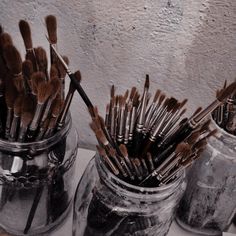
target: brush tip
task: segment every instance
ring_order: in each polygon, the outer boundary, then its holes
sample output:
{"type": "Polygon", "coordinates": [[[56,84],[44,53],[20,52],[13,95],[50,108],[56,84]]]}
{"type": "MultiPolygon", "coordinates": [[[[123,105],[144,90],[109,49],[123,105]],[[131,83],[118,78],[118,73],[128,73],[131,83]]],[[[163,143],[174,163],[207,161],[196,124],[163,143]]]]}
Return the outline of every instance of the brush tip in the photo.
{"type": "Polygon", "coordinates": [[[57,20],[55,16],[53,15],[49,15],[45,17],[45,21],[48,33],[49,40],[51,44],[56,44],[57,42],[57,20]]]}
{"type": "Polygon", "coordinates": [[[26,49],[32,49],[33,47],[31,35],[31,31],[30,26],[28,22],[24,20],[20,20],[19,22],[19,26],[20,32],[22,36],[25,46],[26,49]]]}
{"type": "Polygon", "coordinates": [[[226,87],[226,88],[221,91],[220,92],[217,97],[217,99],[221,102],[222,102],[233,93],[235,92],[236,88],[236,82],[234,82],[232,83],[226,87]]]}
{"type": "Polygon", "coordinates": [[[145,86],[144,85],[145,89],[149,89],[150,83],[149,79],[149,75],[147,74],[146,73],[145,86]]]}

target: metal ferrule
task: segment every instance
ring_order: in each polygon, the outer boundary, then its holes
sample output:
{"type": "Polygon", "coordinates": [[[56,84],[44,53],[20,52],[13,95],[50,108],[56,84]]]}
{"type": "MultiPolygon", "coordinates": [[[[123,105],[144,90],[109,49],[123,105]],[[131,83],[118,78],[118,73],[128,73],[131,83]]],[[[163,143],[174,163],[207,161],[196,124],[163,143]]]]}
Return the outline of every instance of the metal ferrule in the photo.
{"type": "Polygon", "coordinates": [[[146,114],[145,119],[143,130],[143,133],[147,133],[148,129],[148,125],[152,116],[153,108],[154,110],[155,103],[152,103],[148,110],[146,114]]]}
{"type": "Polygon", "coordinates": [[[122,142],[123,141],[123,137],[124,119],[125,108],[122,107],[120,111],[119,118],[119,126],[118,135],[117,137],[119,142],[122,142]]]}
{"type": "Polygon", "coordinates": [[[20,128],[18,137],[17,141],[20,142],[24,142],[25,140],[26,135],[28,127],[25,127],[21,125],[20,128]]]}
{"type": "Polygon", "coordinates": [[[114,106],[111,110],[111,129],[110,133],[111,131],[111,135],[114,139],[115,137],[115,125],[116,127],[115,122],[115,108],[114,106]]]}
{"type": "Polygon", "coordinates": [[[14,115],[11,126],[10,132],[9,141],[15,141],[16,137],[16,134],[19,121],[20,117],[21,116],[18,116],[14,115]]]}
{"type": "Polygon", "coordinates": [[[121,172],[124,177],[127,177],[128,175],[128,173],[126,172],[121,164],[116,156],[111,156],[113,159],[118,168],[121,172]]]}
{"type": "Polygon", "coordinates": [[[21,171],[23,166],[23,161],[20,157],[16,156],[14,156],[13,162],[11,168],[11,173],[17,173],[21,171]]]}
{"type": "Polygon", "coordinates": [[[164,114],[166,110],[166,108],[164,107],[159,107],[154,113],[151,120],[149,125],[148,130],[149,132],[152,128],[154,124],[155,126],[155,123],[159,123],[158,122],[164,114]]]}
{"type": "Polygon", "coordinates": [[[7,117],[6,121],[5,136],[7,138],[9,138],[11,125],[13,116],[13,108],[9,108],[8,106],[7,111],[7,117]]]}
{"type": "Polygon", "coordinates": [[[159,132],[160,132],[160,128],[161,128],[165,121],[167,116],[168,116],[168,113],[164,114],[164,115],[156,125],[151,133],[151,136],[156,138],[159,132]]]}
{"type": "Polygon", "coordinates": [[[102,156],[107,164],[115,175],[118,175],[119,173],[119,171],[112,162],[107,155],[103,155],[105,156],[102,156]]]}
{"type": "Polygon", "coordinates": [[[146,88],[143,95],[142,104],[141,102],[140,112],[137,123],[136,129],[138,132],[142,131],[144,124],[145,117],[146,105],[147,96],[147,92],[146,88]]]}
{"type": "Polygon", "coordinates": [[[43,110],[44,104],[39,104],[38,102],[36,109],[34,117],[30,125],[30,128],[28,128],[32,131],[35,131],[38,127],[39,123],[39,120],[43,110]]]}

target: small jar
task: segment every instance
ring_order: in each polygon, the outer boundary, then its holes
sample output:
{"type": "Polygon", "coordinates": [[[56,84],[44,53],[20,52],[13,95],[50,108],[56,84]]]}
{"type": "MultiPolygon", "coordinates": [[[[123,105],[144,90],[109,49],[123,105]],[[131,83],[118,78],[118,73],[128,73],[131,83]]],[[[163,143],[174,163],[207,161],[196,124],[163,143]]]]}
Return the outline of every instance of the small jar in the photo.
{"type": "Polygon", "coordinates": [[[72,126],[71,119],[68,118],[64,127],[53,136],[45,140],[29,143],[8,142],[4,140],[0,140],[0,227],[7,231],[8,233],[16,235],[37,235],[46,232],[55,227],[64,220],[68,213],[71,205],[74,193],[72,186],[72,179],[74,172],[74,163],[76,158],[78,145],[78,138],[76,130],[72,126]]]}
{"type": "Polygon", "coordinates": [[[145,188],[132,185],[125,182],[113,175],[107,168],[101,160],[98,154],[89,163],[77,188],[74,205],[73,232],[73,236],[142,236],[163,236],[167,234],[177,206],[185,188],[184,173],[182,173],[171,183],[165,186],[153,188],[145,188]]]}
{"type": "Polygon", "coordinates": [[[186,191],[183,198],[180,203],[180,206],[177,212],[177,221],[180,226],[190,231],[207,235],[222,235],[222,232],[227,230],[232,221],[236,207],[236,137],[226,132],[222,129],[212,120],[212,129],[218,129],[217,137],[211,137],[204,152],[202,153],[200,158],[195,163],[192,167],[187,178],[188,182],[186,191]]]}

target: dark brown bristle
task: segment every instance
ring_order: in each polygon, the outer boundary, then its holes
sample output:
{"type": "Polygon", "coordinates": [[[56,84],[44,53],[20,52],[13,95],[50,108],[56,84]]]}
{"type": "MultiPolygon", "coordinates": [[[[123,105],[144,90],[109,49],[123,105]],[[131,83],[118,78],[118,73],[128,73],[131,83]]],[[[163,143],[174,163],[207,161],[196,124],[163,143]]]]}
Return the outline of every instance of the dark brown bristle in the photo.
{"type": "Polygon", "coordinates": [[[12,80],[14,81],[14,85],[16,88],[18,92],[19,93],[23,93],[24,91],[24,80],[22,76],[23,75],[21,75],[16,77],[12,80]]]}
{"type": "Polygon", "coordinates": [[[127,104],[127,111],[130,112],[131,112],[132,108],[132,105],[131,104],[127,104]]]}
{"type": "Polygon", "coordinates": [[[149,81],[149,75],[147,73],[145,81],[145,87],[144,85],[145,89],[149,89],[150,82],[149,81]]]}
{"type": "Polygon", "coordinates": [[[10,80],[6,80],[6,84],[5,99],[6,103],[8,108],[13,108],[15,99],[16,99],[17,95],[17,91],[15,87],[14,86],[13,82],[10,80]]]}
{"type": "Polygon", "coordinates": [[[113,84],[110,91],[110,96],[112,99],[115,95],[115,86],[113,84]]]}
{"type": "Polygon", "coordinates": [[[31,87],[33,94],[35,94],[36,95],[38,91],[38,85],[43,82],[45,81],[45,74],[42,72],[34,72],[31,77],[31,87]]]}
{"type": "Polygon", "coordinates": [[[192,116],[194,116],[199,113],[202,109],[202,107],[198,107],[195,111],[192,116]]]}
{"type": "Polygon", "coordinates": [[[57,119],[54,117],[52,117],[49,122],[48,129],[52,129],[56,127],[56,125],[57,119]]]}
{"type": "Polygon", "coordinates": [[[0,47],[1,51],[3,51],[5,47],[9,45],[13,45],[13,42],[11,36],[7,33],[2,33],[0,36],[0,47]]]}
{"type": "Polygon", "coordinates": [[[183,109],[180,114],[180,117],[185,113],[187,109],[183,109]]]}
{"type": "Polygon", "coordinates": [[[180,104],[180,108],[184,107],[188,101],[188,99],[184,99],[180,104]]]}
{"type": "Polygon", "coordinates": [[[215,136],[217,134],[218,130],[216,129],[215,129],[211,131],[203,138],[207,139],[211,137],[211,136],[215,136]]]}
{"type": "Polygon", "coordinates": [[[52,64],[50,70],[50,79],[57,77],[59,77],[59,72],[56,66],[57,65],[52,64]]]}
{"type": "Polygon", "coordinates": [[[21,115],[21,122],[24,127],[30,126],[28,125],[32,122],[34,114],[33,112],[23,112],[21,115]]]}
{"type": "Polygon", "coordinates": [[[126,146],[123,144],[122,143],[119,147],[119,148],[121,152],[124,157],[128,156],[128,152],[126,146]]]}
{"type": "Polygon", "coordinates": [[[2,25],[0,25],[0,36],[4,31],[2,25]]]}
{"type": "Polygon", "coordinates": [[[34,48],[33,47],[33,46],[31,34],[31,30],[29,24],[29,23],[24,20],[20,20],[19,22],[19,26],[20,32],[22,36],[26,50],[34,48]]]}
{"type": "Polygon", "coordinates": [[[110,108],[110,104],[107,104],[106,107],[106,114],[109,114],[110,108]]]}
{"type": "Polygon", "coordinates": [[[7,45],[9,46],[4,47],[4,56],[7,66],[13,75],[17,75],[21,73],[22,71],[22,60],[19,52],[16,48],[16,47],[12,45],[7,45]]]}
{"type": "Polygon", "coordinates": [[[194,145],[194,149],[198,149],[203,148],[207,145],[207,142],[205,138],[204,138],[200,140],[194,145]]]}
{"type": "Polygon", "coordinates": [[[189,148],[189,144],[182,142],[178,144],[175,150],[175,153],[181,153],[185,151],[188,146],[189,148]]]}
{"type": "Polygon", "coordinates": [[[223,87],[223,89],[225,89],[227,85],[227,80],[225,80],[223,87]]]}
{"type": "Polygon", "coordinates": [[[161,93],[161,90],[158,89],[155,94],[153,101],[155,103],[156,103],[161,93]]]}
{"type": "Polygon", "coordinates": [[[34,107],[34,102],[31,96],[30,95],[26,95],[26,97],[25,95],[22,103],[22,107],[21,110],[22,108],[22,113],[33,113],[35,106],[34,107]]]}
{"type": "Polygon", "coordinates": [[[81,82],[81,77],[82,79],[80,71],[78,69],[74,74],[77,81],[80,82],[81,82]]]}
{"type": "Polygon", "coordinates": [[[38,47],[34,49],[37,62],[38,66],[39,66],[39,70],[45,73],[47,71],[48,63],[46,51],[41,47],[38,47]]]}
{"type": "Polygon", "coordinates": [[[209,130],[209,126],[211,122],[211,120],[209,119],[201,126],[200,131],[202,133],[207,132],[205,131],[209,130]]]}
{"type": "Polygon", "coordinates": [[[199,131],[195,131],[197,132],[193,132],[188,138],[187,141],[189,145],[191,145],[195,144],[200,135],[200,132],[199,131]]]}
{"type": "Polygon", "coordinates": [[[91,122],[89,125],[90,127],[93,131],[95,134],[98,130],[98,129],[95,123],[96,122],[91,122]]]}
{"type": "Polygon", "coordinates": [[[46,81],[42,81],[44,82],[39,83],[37,91],[37,99],[39,104],[45,103],[46,101],[51,95],[53,91],[52,90],[52,86],[48,83],[46,81]]]}
{"type": "Polygon", "coordinates": [[[221,102],[222,102],[234,92],[235,92],[236,88],[236,82],[234,82],[229,85],[218,94],[217,99],[221,102]]]}
{"type": "Polygon", "coordinates": [[[52,104],[51,111],[53,117],[56,118],[58,117],[62,109],[63,105],[63,100],[59,97],[61,96],[57,96],[54,100],[52,104]]]}
{"type": "Polygon", "coordinates": [[[21,95],[19,95],[16,99],[14,103],[14,115],[19,116],[21,113],[22,104],[24,97],[21,95]]]}
{"type": "Polygon", "coordinates": [[[53,15],[48,15],[45,19],[47,31],[48,31],[48,36],[51,44],[56,44],[57,42],[57,21],[55,16],[53,15]]]}
{"type": "Polygon", "coordinates": [[[29,60],[25,60],[22,64],[22,70],[24,77],[28,80],[30,80],[33,73],[33,65],[31,61],[29,60]]]}
{"type": "Polygon", "coordinates": [[[110,148],[109,151],[109,156],[115,157],[116,156],[116,152],[114,148],[110,148]]]}

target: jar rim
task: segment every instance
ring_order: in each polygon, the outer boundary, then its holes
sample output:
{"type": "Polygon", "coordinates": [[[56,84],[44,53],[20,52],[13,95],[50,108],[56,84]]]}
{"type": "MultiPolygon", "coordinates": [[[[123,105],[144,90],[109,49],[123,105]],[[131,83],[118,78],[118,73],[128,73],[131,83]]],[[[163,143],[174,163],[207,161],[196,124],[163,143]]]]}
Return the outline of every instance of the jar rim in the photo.
{"type": "Polygon", "coordinates": [[[98,171],[103,177],[107,176],[106,180],[107,179],[112,180],[113,184],[109,183],[110,187],[115,187],[111,185],[113,185],[117,188],[124,194],[121,195],[125,195],[125,192],[130,192],[133,194],[133,198],[136,194],[136,198],[138,198],[150,196],[150,198],[155,198],[158,200],[155,195],[159,195],[161,193],[167,192],[168,194],[167,196],[171,194],[167,191],[169,190],[173,190],[174,191],[185,177],[185,170],[184,170],[180,173],[178,175],[176,179],[170,183],[162,186],[154,187],[142,187],[138,186],[128,183],[125,181],[116,176],[109,170],[105,164],[101,159],[98,153],[96,153],[95,157],[95,161],[98,171]]]}
{"type": "Polygon", "coordinates": [[[218,125],[212,117],[211,115],[210,117],[212,124],[210,125],[215,126],[213,127],[217,129],[221,131],[220,132],[224,134],[224,135],[229,137],[230,138],[235,139],[236,142],[236,136],[232,134],[230,134],[230,133],[226,131],[218,125]]]}
{"type": "Polygon", "coordinates": [[[35,149],[36,150],[38,151],[40,150],[44,150],[51,147],[52,146],[57,143],[59,139],[63,138],[69,131],[71,127],[72,123],[71,115],[69,113],[66,119],[65,124],[62,128],[62,129],[57,132],[52,136],[48,138],[39,141],[27,142],[23,142],[11,141],[0,139],[0,148],[5,151],[13,153],[24,152],[31,150],[33,153],[35,149]]]}

